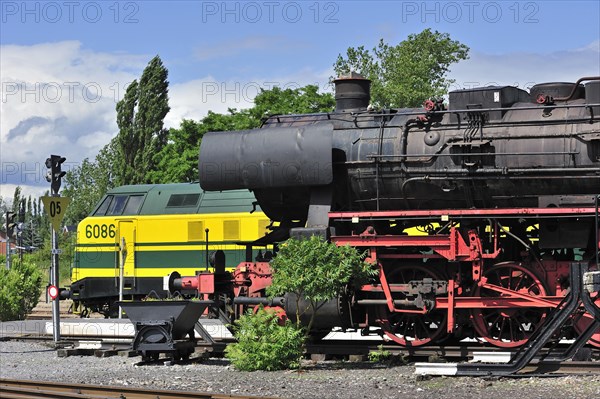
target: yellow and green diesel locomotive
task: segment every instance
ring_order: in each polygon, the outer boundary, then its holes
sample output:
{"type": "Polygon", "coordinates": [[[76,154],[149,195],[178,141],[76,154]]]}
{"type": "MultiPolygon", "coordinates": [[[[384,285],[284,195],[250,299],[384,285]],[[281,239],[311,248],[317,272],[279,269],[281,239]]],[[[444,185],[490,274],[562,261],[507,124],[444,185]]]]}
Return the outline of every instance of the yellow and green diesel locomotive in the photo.
{"type": "Polygon", "coordinates": [[[223,192],[204,192],[197,183],[136,185],[122,186],[108,191],[90,215],[79,223],[71,275],[71,284],[69,295],[74,304],[74,312],[86,316],[91,312],[99,312],[107,317],[117,314],[116,302],[119,297],[121,268],[123,275],[123,299],[140,299],[150,295],[165,297],[168,291],[163,287],[164,277],[176,271],[182,275],[193,275],[211,268],[209,258],[218,251],[221,256],[225,255],[225,267],[232,267],[252,256],[261,256],[257,253],[247,254],[247,247],[242,244],[253,242],[268,233],[269,219],[255,206],[253,194],[247,190],[239,190],[223,192]]]}

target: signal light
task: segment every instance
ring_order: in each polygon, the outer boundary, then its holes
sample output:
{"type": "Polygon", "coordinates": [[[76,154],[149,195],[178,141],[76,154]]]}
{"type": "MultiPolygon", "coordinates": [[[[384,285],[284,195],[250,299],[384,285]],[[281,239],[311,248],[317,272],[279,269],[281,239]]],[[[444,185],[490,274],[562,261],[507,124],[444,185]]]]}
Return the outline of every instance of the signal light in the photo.
{"type": "Polygon", "coordinates": [[[11,237],[13,236],[15,227],[17,227],[17,223],[16,223],[15,219],[17,215],[13,212],[6,212],[6,223],[5,225],[6,229],[7,237],[11,237]]]}
{"type": "Polygon", "coordinates": [[[61,170],[61,164],[65,162],[66,158],[56,155],[51,155],[51,157],[46,159],[45,164],[49,170],[46,176],[46,180],[51,183],[52,194],[58,195],[60,189],[61,183],[61,178],[67,173],[61,170]]]}

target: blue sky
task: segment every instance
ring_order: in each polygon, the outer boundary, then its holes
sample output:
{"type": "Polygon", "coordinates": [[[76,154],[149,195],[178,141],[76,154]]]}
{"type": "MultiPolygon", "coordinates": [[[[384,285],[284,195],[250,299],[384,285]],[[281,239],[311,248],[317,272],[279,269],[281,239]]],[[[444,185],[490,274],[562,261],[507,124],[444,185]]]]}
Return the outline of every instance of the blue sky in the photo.
{"type": "Polygon", "coordinates": [[[51,153],[65,155],[72,167],[86,157],[92,158],[117,132],[115,106],[129,81],[139,77],[146,63],[158,53],[169,70],[171,112],[166,119],[167,126],[177,126],[182,118],[200,119],[209,110],[224,112],[228,107],[239,108],[249,107],[258,88],[276,85],[294,87],[317,82],[325,91],[335,58],[349,47],[363,45],[371,49],[381,38],[394,45],[408,36],[428,28],[448,33],[471,48],[471,58],[453,67],[449,77],[456,79],[456,88],[492,84],[514,84],[524,87],[545,81],[573,81],[583,75],[600,75],[600,7],[598,1],[250,1],[4,1],[0,1],[0,75],[2,82],[0,133],[0,153],[2,168],[0,196],[10,199],[16,185],[24,186],[26,193],[36,194],[46,189],[44,160],[51,153]]]}

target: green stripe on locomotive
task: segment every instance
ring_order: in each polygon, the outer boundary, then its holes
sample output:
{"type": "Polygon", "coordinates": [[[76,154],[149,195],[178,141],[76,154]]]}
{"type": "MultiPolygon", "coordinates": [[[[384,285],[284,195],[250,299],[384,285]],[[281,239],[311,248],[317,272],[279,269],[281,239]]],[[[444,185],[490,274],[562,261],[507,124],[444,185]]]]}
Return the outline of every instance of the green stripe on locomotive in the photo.
{"type": "MultiPolygon", "coordinates": [[[[158,250],[136,251],[136,269],[169,268],[176,270],[184,268],[206,269],[206,251],[193,249],[185,250],[170,250],[158,250]]],[[[78,252],[75,256],[80,269],[109,269],[118,271],[115,265],[118,260],[118,251],[97,251],[95,252],[78,252]]],[[[232,267],[245,260],[245,250],[222,250],[225,254],[228,266],[232,267]]],[[[209,254],[216,250],[209,247],[209,254]]],[[[257,255],[256,249],[253,256],[257,255]]]]}

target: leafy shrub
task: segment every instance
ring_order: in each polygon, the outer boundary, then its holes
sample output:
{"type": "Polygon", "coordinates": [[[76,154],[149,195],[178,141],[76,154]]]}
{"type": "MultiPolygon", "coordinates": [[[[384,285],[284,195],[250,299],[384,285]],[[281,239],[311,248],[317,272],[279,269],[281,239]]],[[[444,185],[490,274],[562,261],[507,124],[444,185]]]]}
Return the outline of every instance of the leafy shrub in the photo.
{"type": "Polygon", "coordinates": [[[226,346],[225,355],[237,369],[247,371],[264,370],[269,371],[298,368],[302,357],[305,334],[303,330],[287,320],[284,325],[280,325],[279,318],[274,310],[260,307],[255,313],[249,312],[234,322],[233,330],[238,342],[226,346]]]}
{"type": "Polygon", "coordinates": [[[36,264],[24,260],[23,262],[13,262],[9,271],[4,268],[0,269],[0,321],[16,320],[20,320],[24,319],[28,312],[37,305],[41,291],[42,273],[36,264]]]}
{"type": "MultiPolygon", "coordinates": [[[[377,269],[370,264],[364,261],[364,254],[359,254],[355,248],[348,246],[338,246],[317,236],[313,236],[307,239],[289,239],[280,246],[280,250],[271,264],[273,274],[271,286],[267,287],[267,294],[272,297],[289,293],[296,294],[297,301],[304,299],[308,301],[312,316],[308,326],[308,331],[312,327],[314,316],[318,310],[320,302],[333,299],[345,291],[348,286],[359,287],[377,274],[377,269]]],[[[300,307],[297,303],[296,323],[300,324],[300,307]]]]}

